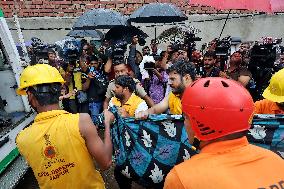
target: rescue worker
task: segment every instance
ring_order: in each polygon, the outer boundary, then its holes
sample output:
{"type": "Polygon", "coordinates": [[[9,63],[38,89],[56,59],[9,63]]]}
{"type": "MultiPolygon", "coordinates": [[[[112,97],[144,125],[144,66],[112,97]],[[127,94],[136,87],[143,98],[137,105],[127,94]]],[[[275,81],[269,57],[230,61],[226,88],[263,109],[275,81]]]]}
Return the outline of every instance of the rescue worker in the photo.
{"type": "Polygon", "coordinates": [[[200,141],[199,149],[201,149],[200,153],[173,168],[167,176],[164,185],[164,189],[181,189],[185,188],[196,189],[204,188],[209,189],[253,189],[284,188],[284,161],[276,154],[266,149],[249,144],[245,134],[250,127],[250,123],[253,115],[253,100],[249,93],[245,88],[235,81],[221,78],[202,78],[191,85],[186,89],[182,98],[182,107],[185,119],[184,123],[188,135],[189,141],[192,145],[195,135],[200,141]]]}
{"type": "Polygon", "coordinates": [[[137,113],[136,118],[139,119],[145,119],[147,118],[149,114],[158,114],[165,113],[169,108],[169,113],[172,114],[182,114],[181,99],[181,98],[186,87],[190,85],[195,79],[195,68],[193,64],[184,60],[179,60],[179,61],[171,66],[167,71],[169,75],[169,84],[172,89],[168,96],[167,96],[159,103],[155,105],[149,109],[148,110],[137,113]]]}
{"type": "MultiPolygon", "coordinates": [[[[24,69],[20,77],[20,85],[17,91],[18,95],[27,95],[30,105],[38,113],[32,125],[26,128],[18,134],[16,141],[19,151],[31,167],[39,184],[40,188],[56,188],[60,189],[79,188],[105,188],[103,179],[100,174],[94,167],[93,157],[101,169],[106,169],[112,164],[112,145],[110,135],[110,124],[105,120],[105,128],[104,143],[98,135],[96,128],[89,115],[85,113],[77,114],[72,114],[60,109],[58,105],[61,87],[64,81],[56,68],[45,64],[38,64],[33,66],[29,66],[24,69]]],[[[109,120],[115,119],[110,112],[105,111],[104,116],[109,120]]]]}
{"type": "Polygon", "coordinates": [[[270,82],[269,86],[265,89],[262,95],[265,99],[264,100],[256,101],[255,104],[255,113],[258,114],[284,114],[284,69],[282,69],[274,74],[271,79],[270,82]]]}

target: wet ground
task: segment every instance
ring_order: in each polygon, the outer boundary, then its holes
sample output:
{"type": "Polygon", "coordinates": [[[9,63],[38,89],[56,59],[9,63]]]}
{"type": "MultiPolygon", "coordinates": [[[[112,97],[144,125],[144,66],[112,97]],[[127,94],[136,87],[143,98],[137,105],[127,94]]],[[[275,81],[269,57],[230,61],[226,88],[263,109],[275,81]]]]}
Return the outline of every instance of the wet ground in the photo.
{"type": "MultiPolygon", "coordinates": [[[[19,183],[15,189],[39,189],[39,187],[35,177],[31,169],[29,169],[25,175],[20,181],[19,183]]],[[[119,189],[119,187],[113,175],[114,165],[112,165],[111,168],[106,171],[102,171],[101,173],[105,182],[106,189],[119,189]]],[[[144,189],[144,188],[134,183],[132,185],[132,189],[144,189]]]]}

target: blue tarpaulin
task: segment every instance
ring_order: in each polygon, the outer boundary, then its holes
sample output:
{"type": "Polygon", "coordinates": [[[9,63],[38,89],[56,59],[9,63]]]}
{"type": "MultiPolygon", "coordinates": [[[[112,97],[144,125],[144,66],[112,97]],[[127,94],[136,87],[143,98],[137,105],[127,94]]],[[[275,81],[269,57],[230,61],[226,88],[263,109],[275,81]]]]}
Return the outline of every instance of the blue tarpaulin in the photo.
{"type": "MultiPolygon", "coordinates": [[[[114,113],[116,120],[111,130],[111,131],[116,167],[124,176],[146,187],[162,188],[166,176],[173,166],[180,163],[189,158],[197,153],[192,146],[188,143],[187,134],[184,125],[182,115],[169,115],[165,114],[159,115],[152,115],[146,120],[136,120],[133,118],[121,118],[117,113],[116,107],[110,110],[114,113]]],[[[284,115],[256,115],[254,119],[250,130],[248,130],[247,135],[250,142],[256,145],[272,150],[283,158],[284,158],[284,134],[283,130],[284,126],[284,115]]],[[[97,120],[95,124],[100,125],[102,124],[103,116],[101,115],[100,119],[97,120]]]]}

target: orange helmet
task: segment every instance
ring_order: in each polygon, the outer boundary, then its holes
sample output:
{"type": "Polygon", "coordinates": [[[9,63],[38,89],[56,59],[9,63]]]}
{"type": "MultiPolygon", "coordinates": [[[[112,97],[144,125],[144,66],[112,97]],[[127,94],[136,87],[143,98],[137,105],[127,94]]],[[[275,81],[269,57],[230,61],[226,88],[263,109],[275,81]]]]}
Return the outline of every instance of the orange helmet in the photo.
{"type": "Polygon", "coordinates": [[[206,141],[222,137],[234,133],[246,130],[250,127],[250,122],[253,116],[254,104],[251,96],[245,88],[235,81],[216,77],[212,78],[209,77],[200,79],[186,88],[182,98],[182,108],[184,113],[189,117],[191,126],[196,135],[197,138],[201,140],[206,141]]]}

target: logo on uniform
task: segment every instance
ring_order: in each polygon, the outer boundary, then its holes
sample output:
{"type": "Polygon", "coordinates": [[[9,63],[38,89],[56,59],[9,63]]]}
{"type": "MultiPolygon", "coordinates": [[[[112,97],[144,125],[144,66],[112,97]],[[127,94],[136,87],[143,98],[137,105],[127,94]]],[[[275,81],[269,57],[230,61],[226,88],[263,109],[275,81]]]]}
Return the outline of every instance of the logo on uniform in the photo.
{"type": "Polygon", "coordinates": [[[43,151],[44,156],[50,159],[54,158],[57,154],[55,146],[52,145],[49,138],[50,138],[50,135],[49,134],[45,134],[44,137],[45,141],[45,145],[46,145],[43,151]]]}
{"type": "Polygon", "coordinates": [[[54,146],[47,146],[44,151],[44,155],[48,158],[52,158],[51,159],[55,157],[56,155],[56,151],[54,146]]]}

